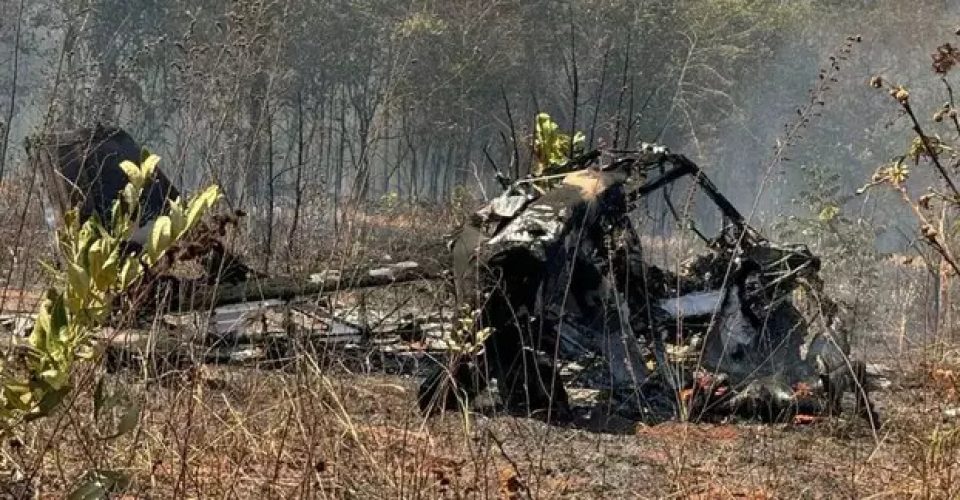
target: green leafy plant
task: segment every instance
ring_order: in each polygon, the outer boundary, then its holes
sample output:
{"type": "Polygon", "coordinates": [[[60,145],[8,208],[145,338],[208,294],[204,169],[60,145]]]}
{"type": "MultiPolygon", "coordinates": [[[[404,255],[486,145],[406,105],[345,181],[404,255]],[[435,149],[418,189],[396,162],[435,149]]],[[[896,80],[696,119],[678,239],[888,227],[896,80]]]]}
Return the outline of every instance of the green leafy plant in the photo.
{"type": "Polygon", "coordinates": [[[98,500],[106,498],[110,498],[110,494],[120,492],[129,488],[131,483],[130,479],[127,475],[120,472],[107,470],[89,470],[83,476],[80,486],[73,490],[67,498],[70,500],[98,500]]]}
{"type": "MultiPolygon", "coordinates": [[[[845,294],[844,290],[856,290],[860,299],[866,299],[872,288],[868,285],[878,278],[877,257],[874,248],[878,232],[873,223],[859,214],[862,209],[851,203],[855,198],[849,191],[841,176],[842,169],[831,165],[804,165],[794,171],[793,185],[799,188],[791,200],[795,209],[794,213],[772,224],[771,228],[781,239],[809,244],[822,261],[823,269],[822,275],[828,277],[827,283],[831,295],[844,300],[856,299],[845,294]]],[[[870,300],[859,300],[858,304],[869,304],[870,300]]],[[[870,315],[864,314],[864,322],[870,315]]]]}
{"type": "MultiPolygon", "coordinates": [[[[150,226],[143,253],[126,252],[126,243],[139,227],[141,195],[152,179],[159,157],[147,154],[141,165],[123,161],[121,166],[128,178],[128,183],[111,207],[111,221],[105,222],[94,216],[81,223],[76,208],[65,213],[63,227],[57,232],[63,271],[48,265],[54,283],[46,292],[27,343],[25,373],[15,375],[4,369],[0,399],[0,434],[7,432],[21,420],[29,421],[50,414],[71,391],[70,377],[77,361],[94,359],[93,334],[108,322],[118,298],[129,288],[147,275],[176,243],[185,238],[220,197],[218,187],[211,186],[185,203],[178,199],[170,202],[168,215],[159,216],[150,226]]],[[[120,430],[131,427],[130,422],[121,422],[120,430]]]]}
{"type": "Polygon", "coordinates": [[[535,162],[532,174],[538,177],[562,173],[562,170],[568,159],[582,153],[584,148],[585,138],[583,132],[576,132],[572,138],[567,134],[562,133],[558,124],[546,113],[541,112],[536,117],[534,140],[534,150],[535,162]]]}
{"type": "Polygon", "coordinates": [[[447,348],[451,353],[462,355],[476,355],[483,347],[484,343],[494,332],[492,327],[477,328],[477,322],[480,312],[479,310],[472,309],[468,306],[462,306],[456,323],[456,327],[451,333],[450,337],[446,340],[447,348]]]}

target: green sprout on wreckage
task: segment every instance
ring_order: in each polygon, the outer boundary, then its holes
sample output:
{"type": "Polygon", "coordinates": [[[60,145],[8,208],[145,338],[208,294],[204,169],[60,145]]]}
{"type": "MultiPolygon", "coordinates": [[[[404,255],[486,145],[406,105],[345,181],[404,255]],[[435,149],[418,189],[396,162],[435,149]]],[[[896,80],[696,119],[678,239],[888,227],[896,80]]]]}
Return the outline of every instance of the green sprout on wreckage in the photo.
{"type": "MultiPolygon", "coordinates": [[[[582,132],[575,132],[573,136],[562,133],[558,124],[552,120],[549,114],[541,112],[535,117],[535,129],[533,145],[534,158],[535,162],[531,173],[536,177],[549,177],[568,172],[568,160],[582,154],[584,150],[585,136],[582,132]]],[[[549,187],[555,185],[560,179],[545,179],[542,187],[549,187]]]]}
{"type": "MultiPolygon", "coordinates": [[[[158,217],[153,223],[141,256],[124,252],[125,243],[137,228],[139,217],[139,200],[144,189],[151,182],[159,157],[145,152],[141,166],[128,161],[120,164],[129,181],[111,208],[112,221],[106,223],[93,216],[81,224],[75,208],[64,214],[64,223],[57,233],[63,271],[47,265],[54,284],[46,291],[32,331],[27,341],[25,370],[14,370],[0,364],[0,435],[7,434],[19,424],[50,415],[64,400],[71,390],[71,375],[80,362],[96,358],[92,335],[109,321],[118,297],[147,275],[176,244],[185,238],[220,197],[219,189],[212,185],[185,203],[178,199],[169,203],[169,214],[158,217]]],[[[121,433],[134,427],[137,419],[124,418],[120,426],[121,433]]],[[[102,406],[103,401],[95,401],[95,406],[102,406]]],[[[97,394],[103,395],[98,384],[97,394]]]]}
{"type": "Polygon", "coordinates": [[[456,322],[456,327],[451,333],[448,339],[445,340],[447,349],[451,354],[460,355],[477,355],[483,347],[484,343],[494,332],[492,327],[477,328],[477,322],[480,312],[465,305],[461,307],[460,314],[456,322]]]}
{"type": "MultiPolygon", "coordinates": [[[[451,358],[471,356],[476,356],[480,354],[487,339],[494,334],[494,329],[490,327],[478,328],[478,322],[481,311],[464,304],[460,308],[453,330],[445,340],[447,352],[451,358]]],[[[472,424],[470,414],[467,410],[470,404],[467,393],[457,390],[458,395],[457,400],[460,406],[463,429],[469,435],[472,431],[472,424]]]]}

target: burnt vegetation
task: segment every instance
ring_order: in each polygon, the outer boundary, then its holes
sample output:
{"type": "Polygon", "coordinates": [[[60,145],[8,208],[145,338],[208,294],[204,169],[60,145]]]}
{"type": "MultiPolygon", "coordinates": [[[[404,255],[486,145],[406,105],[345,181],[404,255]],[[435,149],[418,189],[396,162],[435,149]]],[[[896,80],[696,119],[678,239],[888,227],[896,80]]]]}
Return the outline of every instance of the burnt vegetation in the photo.
{"type": "Polygon", "coordinates": [[[955,95],[960,57],[960,7],[951,1],[709,0],[650,1],[228,1],[14,0],[0,3],[0,458],[0,497],[143,498],[593,498],[957,497],[960,493],[960,331],[958,325],[960,120],[955,95]]]}

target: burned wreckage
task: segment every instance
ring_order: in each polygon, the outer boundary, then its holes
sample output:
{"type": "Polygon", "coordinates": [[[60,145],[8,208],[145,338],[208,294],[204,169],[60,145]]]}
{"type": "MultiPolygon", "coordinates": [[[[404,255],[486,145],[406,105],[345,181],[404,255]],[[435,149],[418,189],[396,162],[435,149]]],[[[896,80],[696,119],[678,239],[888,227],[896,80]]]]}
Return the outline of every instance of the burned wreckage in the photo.
{"type": "Polygon", "coordinates": [[[559,364],[594,354],[606,363],[605,385],[620,410],[636,415],[654,393],[671,395],[673,416],[704,419],[734,415],[780,422],[799,415],[838,414],[844,395],[852,393],[858,413],[871,420],[876,418],[864,384],[864,364],[851,359],[840,305],[821,294],[820,262],[805,246],[774,244],[755,230],[691,160],[647,144],[637,151],[592,152],[571,161],[577,168],[557,179],[560,183],[547,190],[537,189],[538,178],[503,184],[506,190],[475,213],[454,235],[451,245],[457,301],[473,312],[467,323],[486,335],[479,350],[439,361],[419,387],[419,406],[427,413],[472,401],[492,379],[505,409],[562,420],[570,416],[570,403],[559,364]],[[725,220],[719,235],[707,241],[711,252],[686,262],[678,274],[646,263],[641,241],[629,216],[642,198],[687,176],[717,207],[725,220]],[[685,349],[684,360],[671,355],[685,349]]]}
{"type": "MultiPolygon", "coordinates": [[[[842,307],[822,294],[818,259],[803,245],[778,245],[755,230],[691,160],[658,147],[646,146],[636,151],[594,151],[574,158],[565,166],[566,174],[503,182],[505,190],[457,229],[450,244],[452,284],[457,302],[467,313],[456,320],[455,331],[466,331],[476,349],[456,350],[430,364],[417,399],[423,411],[455,407],[476,398],[494,378],[501,403],[511,410],[562,420],[572,413],[561,364],[592,357],[607,365],[602,382],[621,411],[636,414],[650,407],[651,394],[670,402],[670,417],[709,418],[735,414],[780,421],[795,415],[838,414],[844,397],[851,394],[861,415],[876,419],[866,388],[864,364],[850,358],[842,307]],[[650,195],[684,178],[690,179],[717,206],[724,222],[715,238],[706,238],[710,252],[685,263],[677,274],[649,264],[630,215],[650,195]]],[[[44,136],[27,145],[32,159],[41,166],[48,220],[52,228],[67,207],[79,205],[83,218],[96,214],[106,220],[110,204],[125,184],[119,161],[140,159],[140,147],[123,129],[100,127],[44,136]]],[[[203,263],[214,284],[239,283],[232,298],[222,286],[212,301],[181,301],[180,307],[198,307],[322,292],[329,284],[280,283],[268,298],[266,281],[220,245],[212,245],[203,263]]],[[[178,196],[178,190],[161,171],[143,197],[145,231],[136,232],[130,245],[139,246],[152,218],[164,211],[167,200],[178,196]]],[[[371,277],[369,287],[394,282],[396,275],[371,277]]]]}

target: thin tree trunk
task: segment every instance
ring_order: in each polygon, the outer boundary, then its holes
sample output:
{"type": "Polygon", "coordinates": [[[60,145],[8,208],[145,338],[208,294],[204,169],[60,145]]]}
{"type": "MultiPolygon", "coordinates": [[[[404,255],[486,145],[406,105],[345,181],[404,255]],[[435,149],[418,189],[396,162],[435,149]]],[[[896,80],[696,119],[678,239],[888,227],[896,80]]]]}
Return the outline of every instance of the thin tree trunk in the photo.
{"type": "Polygon", "coordinates": [[[570,42],[572,81],[572,104],[573,108],[572,113],[570,136],[570,147],[568,153],[568,158],[573,159],[575,150],[574,145],[578,115],[579,93],[579,85],[578,64],[576,54],[576,46],[575,27],[573,13],[573,3],[569,4],[570,14],[570,42]]]}
{"type": "Polygon", "coordinates": [[[412,141],[408,139],[408,147],[411,153],[411,158],[409,182],[408,199],[411,201],[416,198],[418,190],[418,175],[419,163],[420,163],[417,150],[412,141]]]}
{"type": "Polygon", "coordinates": [[[398,197],[404,197],[402,182],[402,164],[405,157],[404,150],[404,142],[405,140],[408,121],[408,114],[405,105],[402,112],[401,125],[401,132],[397,135],[395,151],[395,160],[394,173],[397,177],[396,184],[396,189],[398,197]]]}
{"type": "MultiPolygon", "coordinates": [[[[623,118],[622,113],[622,109],[624,97],[627,90],[628,71],[630,70],[630,53],[632,49],[632,29],[627,33],[627,42],[622,71],[621,86],[617,105],[613,145],[614,149],[620,147],[619,141],[620,137],[620,132],[623,118]]],[[[624,147],[628,147],[626,144],[624,147]]]]}
{"type": "MultiPolygon", "coordinates": [[[[385,138],[383,147],[384,155],[384,159],[382,162],[382,179],[381,177],[382,194],[389,194],[389,187],[390,173],[389,162],[390,140],[389,135],[385,138]]],[[[392,117],[389,108],[387,108],[384,115],[384,129],[388,131],[392,129],[390,126],[392,117]]]]}
{"type": "Polygon", "coordinates": [[[439,192],[439,183],[442,165],[438,164],[436,150],[431,148],[429,158],[432,172],[430,186],[430,200],[435,201],[433,202],[439,201],[440,197],[439,192]]]}
{"type": "Polygon", "coordinates": [[[590,134],[588,150],[593,150],[596,139],[596,130],[598,118],[603,104],[603,93],[605,85],[608,65],[608,59],[610,51],[610,46],[608,45],[602,58],[600,80],[598,86],[595,102],[595,106],[590,129],[590,134]]]}
{"type": "Polygon", "coordinates": [[[5,123],[1,124],[3,127],[3,136],[0,142],[0,182],[2,182],[5,174],[7,149],[11,131],[15,105],[16,101],[19,69],[19,58],[23,12],[25,0],[21,0],[19,5],[16,26],[12,63],[12,83],[11,87],[8,112],[5,123]]]}
{"type": "Polygon", "coordinates": [[[451,192],[456,181],[452,175],[453,165],[451,162],[453,156],[454,146],[452,140],[447,148],[446,155],[443,165],[444,184],[446,192],[451,192]]]}
{"type": "Polygon", "coordinates": [[[303,132],[303,111],[302,92],[297,92],[297,161],[295,182],[294,189],[294,203],[293,212],[289,234],[287,248],[287,259],[286,268],[288,273],[291,272],[291,262],[293,258],[293,249],[299,223],[303,192],[302,182],[305,151],[305,146],[303,132]]]}
{"type": "Polygon", "coordinates": [[[519,179],[520,175],[520,163],[519,148],[514,120],[512,114],[511,107],[503,86],[501,86],[501,94],[504,104],[510,129],[511,136],[513,158],[512,173],[514,180],[519,179]]]}
{"type": "Polygon", "coordinates": [[[345,160],[346,142],[346,105],[342,97],[339,101],[340,107],[339,121],[340,123],[339,146],[338,158],[335,175],[334,196],[334,209],[335,231],[339,233],[339,226],[340,202],[343,177],[343,172],[345,160]]]}
{"type": "Polygon", "coordinates": [[[629,88],[629,98],[627,128],[626,126],[624,147],[630,150],[634,123],[633,116],[635,108],[635,94],[634,79],[631,74],[629,88]]]}
{"type": "MultiPolygon", "coordinates": [[[[323,125],[324,129],[322,135],[326,138],[322,140],[324,157],[323,166],[323,175],[325,194],[329,196],[333,171],[334,143],[334,119],[336,115],[334,92],[329,92],[324,96],[326,112],[323,118],[323,125]]],[[[335,208],[335,199],[334,201],[334,210],[335,208]]],[[[334,222],[336,221],[334,216],[334,222]]]]}
{"type": "Polygon", "coordinates": [[[267,180],[268,178],[267,187],[267,227],[264,272],[269,273],[270,264],[272,259],[273,249],[274,220],[275,198],[275,184],[276,180],[274,170],[273,117],[271,111],[268,106],[266,119],[267,131],[267,180]]]}

